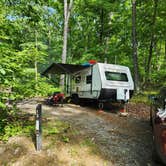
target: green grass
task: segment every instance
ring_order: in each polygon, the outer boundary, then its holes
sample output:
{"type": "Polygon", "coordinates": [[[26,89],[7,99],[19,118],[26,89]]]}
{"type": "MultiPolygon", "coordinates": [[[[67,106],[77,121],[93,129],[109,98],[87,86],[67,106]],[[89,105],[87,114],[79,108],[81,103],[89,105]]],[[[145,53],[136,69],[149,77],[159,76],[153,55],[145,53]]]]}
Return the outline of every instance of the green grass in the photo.
{"type": "Polygon", "coordinates": [[[80,144],[81,147],[87,146],[90,147],[94,147],[95,145],[95,144],[92,139],[88,138],[85,138],[80,144]]]}
{"type": "Polygon", "coordinates": [[[54,143],[56,143],[58,141],[66,143],[69,143],[70,142],[69,133],[72,133],[68,131],[72,129],[71,128],[70,124],[68,124],[68,123],[56,120],[52,120],[44,123],[43,124],[43,137],[48,138],[54,137],[54,143]]]}

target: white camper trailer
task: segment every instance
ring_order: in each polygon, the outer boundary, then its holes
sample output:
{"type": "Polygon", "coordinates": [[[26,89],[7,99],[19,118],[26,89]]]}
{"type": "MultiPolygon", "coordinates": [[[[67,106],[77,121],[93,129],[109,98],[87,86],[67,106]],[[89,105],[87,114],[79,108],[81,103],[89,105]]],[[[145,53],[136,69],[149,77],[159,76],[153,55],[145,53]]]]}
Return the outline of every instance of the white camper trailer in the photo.
{"type": "Polygon", "coordinates": [[[89,100],[95,100],[101,103],[113,101],[120,101],[124,102],[128,101],[131,97],[133,93],[134,88],[134,84],[132,78],[129,68],[125,66],[109,64],[102,63],[98,63],[86,65],[57,64],[53,63],[44,73],[44,74],[48,73],[63,74],[67,74],[68,76],[66,81],[67,83],[66,87],[67,91],[67,94],[71,96],[72,100],[76,103],[80,102],[79,101],[83,102],[89,100]]]}

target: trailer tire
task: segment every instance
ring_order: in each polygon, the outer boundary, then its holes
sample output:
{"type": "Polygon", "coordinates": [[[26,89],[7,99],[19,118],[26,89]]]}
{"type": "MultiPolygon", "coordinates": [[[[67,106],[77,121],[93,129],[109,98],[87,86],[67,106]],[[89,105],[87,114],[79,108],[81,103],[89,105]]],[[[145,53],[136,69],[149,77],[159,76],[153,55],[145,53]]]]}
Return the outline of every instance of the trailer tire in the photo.
{"type": "Polygon", "coordinates": [[[72,103],[76,104],[77,105],[78,105],[80,101],[78,95],[77,94],[73,94],[72,97],[71,101],[72,99],[72,103]]]}
{"type": "Polygon", "coordinates": [[[102,110],[104,107],[104,103],[103,102],[99,102],[98,104],[98,108],[102,110]]]}

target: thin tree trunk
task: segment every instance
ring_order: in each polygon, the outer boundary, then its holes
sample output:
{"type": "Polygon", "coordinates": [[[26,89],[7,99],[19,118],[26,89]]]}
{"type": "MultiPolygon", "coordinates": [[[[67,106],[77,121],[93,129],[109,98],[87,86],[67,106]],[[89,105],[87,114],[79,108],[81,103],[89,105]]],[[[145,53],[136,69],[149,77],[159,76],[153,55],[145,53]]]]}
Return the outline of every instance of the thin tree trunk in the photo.
{"type": "MultiPolygon", "coordinates": [[[[48,15],[48,25],[49,23],[48,30],[48,54],[49,60],[48,59],[49,62],[49,66],[52,62],[52,58],[50,53],[51,49],[51,30],[50,26],[51,20],[50,15],[48,15]]],[[[48,2],[48,6],[50,6],[50,0],[48,2]]],[[[47,9],[48,11],[49,13],[49,8],[47,9]]],[[[51,77],[50,73],[49,76],[50,77],[51,77]]]]}
{"type": "Polygon", "coordinates": [[[38,64],[37,59],[38,50],[37,45],[38,44],[37,37],[37,30],[35,30],[35,50],[36,48],[35,53],[35,60],[34,64],[35,70],[35,89],[37,89],[37,85],[38,87],[37,83],[38,85],[38,73],[37,62],[38,64]]]}
{"type": "Polygon", "coordinates": [[[156,67],[157,71],[159,71],[161,67],[161,64],[159,62],[161,54],[162,46],[162,41],[159,41],[159,47],[157,50],[157,42],[156,45],[156,54],[157,52],[156,59],[157,59],[155,65],[155,69],[156,67]]]}
{"type": "Polygon", "coordinates": [[[166,59],[166,39],[165,41],[165,61],[166,59]]]}
{"type": "Polygon", "coordinates": [[[137,49],[137,45],[136,30],[136,0],[132,0],[132,53],[134,68],[134,78],[135,90],[138,91],[139,91],[140,87],[139,86],[139,77],[138,64],[137,49]]]}
{"type": "Polygon", "coordinates": [[[63,39],[63,46],[62,59],[62,63],[66,63],[66,59],[67,47],[67,40],[68,26],[67,13],[68,3],[67,5],[67,0],[64,0],[64,24],[63,39]]]}
{"type": "Polygon", "coordinates": [[[100,44],[103,45],[103,40],[104,26],[104,11],[102,7],[100,17],[101,28],[100,33],[100,44]]]}
{"type": "Polygon", "coordinates": [[[49,64],[53,63],[52,62],[52,58],[50,53],[51,49],[51,32],[52,31],[48,30],[48,46],[49,60],[49,64]]]}
{"type": "MultiPolygon", "coordinates": [[[[48,33],[48,54],[49,60],[48,59],[49,62],[49,66],[52,62],[52,57],[50,51],[51,53],[51,32],[49,28],[48,33]]],[[[51,79],[51,74],[48,74],[49,79],[51,79]]]]}
{"type": "MultiPolygon", "coordinates": [[[[89,31],[88,31],[88,35],[84,30],[83,35],[84,33],[85,45],[85,52],[87,52],[89,47],[90,47],[90,40],[89,31]]],[[[88,30],[89,28],[90,23],[88,22],[90,22],[88,18],[87,17],[86,22],[87,22],[85,30],[86,28],[88,30]]]]}
{"type": "Polygon", "coordinates": [[[146,69],[146,84],[149,79],[149,75],[151,67],[149,66],[151,66],[151,62],[153,54],[153,50],[155,42],[155,28],[156,18],[157,12],[158,0],[154,0],[154,9],[152,21],[151,32],[151,36],[149,49],[149,53],[146,69]]]}

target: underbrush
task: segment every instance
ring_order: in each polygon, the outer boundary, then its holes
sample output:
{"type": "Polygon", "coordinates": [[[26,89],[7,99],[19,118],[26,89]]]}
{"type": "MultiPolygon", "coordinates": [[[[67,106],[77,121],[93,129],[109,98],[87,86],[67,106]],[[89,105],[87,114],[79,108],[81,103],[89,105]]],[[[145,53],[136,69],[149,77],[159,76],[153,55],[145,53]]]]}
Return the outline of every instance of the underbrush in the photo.
{"type": "MultiPolygon", "coordinates": [[[[17,102],[26,98],[31,98],[37,96],[47,96],[53,93],[53,92],[60,91],[60,89],[59,88],[55,88],[52,84],[50,84],[46,78],[42,78],[40,77],[39,76],[37,84],[34,79],[16,79],[16,80],[4,85],[0,85],[0,140],[7,141],[9,137],[16,135],[25,134],[30,133],[32,129],[33,130],[35,122],[34,121],[30,121],[29,122],[28,117],[23,117],[26,115],[20,115],[19,111],[16,107],[17,102]]],[[[30,74],[29,78],[33,78],[31,74],[30,74]]]]}
{"type": "Polygon", "coordinates": [[[156,91],[143,91],[141,92],[140,92],[136,94],[134,94],[130,101],[130,102],[137,103],[143,103],[149,105],[151,103],[150,96],[153,95],[157,95],[158,92],[156,91]]]}
{"type": "Polygon", "coordinates": [[[34,119],[32,115],[22,115],[18,113],[18,110],[4,110],[0,112],[0,140],[3,141],[7,141],[10,137],[18,135],[22,135],[31,136],[34,131],[35,128],[34,123],[34,119]]]}

